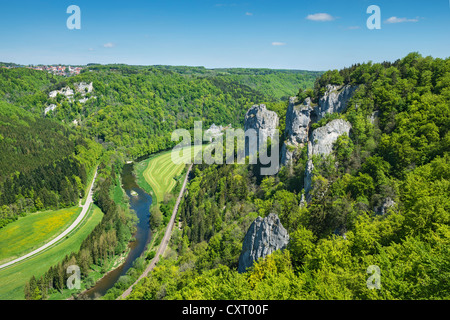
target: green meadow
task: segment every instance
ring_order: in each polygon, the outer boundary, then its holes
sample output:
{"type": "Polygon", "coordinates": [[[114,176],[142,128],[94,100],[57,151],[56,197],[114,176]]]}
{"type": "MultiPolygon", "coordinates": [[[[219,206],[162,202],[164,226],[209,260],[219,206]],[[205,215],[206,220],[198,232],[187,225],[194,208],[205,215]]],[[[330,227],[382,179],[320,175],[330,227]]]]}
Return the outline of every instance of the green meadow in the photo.
{"type": "Polygon", "coordinates": [[[172,161],[171,154],[172,151],[165,152],[141,162],[138,166],[146,166],[142,173],[142,174],[146,181],[152,189],[152,195],[154,203],[162,202],[166,193],[170,193],[176,184],[176,180],[174,178],[180,175],[185,166],[184,162],[188,159],[193,159],[194,153],[199,151],[205,146],[196,146],[194,147],[187,147],[179,150],[179,156],[183,163],[176,163],[172,161]]]}
{"type": "Polygon", "coordinates": [[[81,211],[81,207],[73,207],[65,209],[33,213],[19,219],[9,224],[0,230],[0,265],[30,252],[49,242],[70,226],[75,220],[81,211]]]}
{"type": "MultiPolygon", "coordinates": [[[[0,300],[17,300],[24,299],[24,285],[32,276],[39,277],[45,273],[51,266],[55,265],[63,259],[65,255],[78,251],[82,242],[92,231],[101,220],[103,216],[102,212],[97,206],[92,205],[88,214],[78,227],[69,234],[66,238],[44,251],[30,258],[6,268],[0,270],[0,300]]],[[[21,240],[19,235],[14,236],[25,244],[32,244],[32,239],[27,239],[28,235],[27,231],[19,232],[26,238],[21,240]]],[[[15,252],[4,246],[3,234],[0,234],[2,251],[8,251],[15,252]]],[[[38,235],[46,232],[31,228],[30,230],[38,235]]],[[[74,219],[77,215],[80,208],[75,208],[75,214],[72,215],[74,219]]],[[[33,224],[30,222],[22,222],[26,226],[33,224]]],[[[55,237],[59,232],[56,230],[52,230],[55,237]]],[[[14,239],[13,233],[8,239],[14,239]]],[[[48,228],[43,223],[41,228],[48,228]]],[[[69,225],[71,218],[66,220],[69,225]]],[[[48,221],[54,221],[50,217],[48,221]]],[[[60,231],[65,227],[57,229],[60,231]]],[[[16,252],[20,250],[16,247],[16,252]]]]}

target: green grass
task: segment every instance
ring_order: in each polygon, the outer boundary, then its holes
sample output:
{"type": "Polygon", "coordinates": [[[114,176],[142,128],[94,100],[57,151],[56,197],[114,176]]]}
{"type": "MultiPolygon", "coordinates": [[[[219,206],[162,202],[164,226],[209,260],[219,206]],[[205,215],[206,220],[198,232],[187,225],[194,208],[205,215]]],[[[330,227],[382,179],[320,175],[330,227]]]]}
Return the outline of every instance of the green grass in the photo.
{"type": "Polygon", "coordinates": [[[0,230],[0,264],[5,263],[32,251],[47,243],[57,236],[71,225],[81,212],[81,207],[74,207],[53,211],[49,211],[33,213],[19,219],[9,224],[0,230]]]}
{"type": "MultiPolygon", "coordinates": [[[[185,166],[184,163],[177,164],[172,161],[171,156],[171,151],[159,154],[140,163],[137,169],[138,173],[138,177],[140,176],[139,171],[141,171],[146,183],[147,183],[152,190],[150,194],[152,195],[154,204],[159,203],[164,200],[164,195],[171,192],[176,185],[176,181],[174,178],[181,174],[185,166]],[[142,172],[142,165],[146,168],[142,172]],[[140,165],[141,169],[138,169],[140,165]]],[[[197,147],[187,147],[183,149],[184,151],[181,159],[185,160],[190,158],[192,159],[194,152],[198,152],[200,148],[204,148],[204,146],[199,146],[197,147]]],[[[141,186],[144,188],[148,190],[145,186],[141,186]]],[[[181,150],[180,155],[181,157],[181,150]]]]}
{"type": "Polygon", "coordinates": [[[82,221],[81,225],[69,234],[68,238],[64,239],[45,251],[25,260],[4,269],[0,270],[0,300],[17,300],[24,299],[24,285],[33,275],[37,278],[43,275],[50,267],[55,265],[61,261],[65,255],[78,251],[83,240],[90,234],[97,224],[101,221],[103,214],[99,208],[94,205],[92,205],[86,218],[82,221]]]}

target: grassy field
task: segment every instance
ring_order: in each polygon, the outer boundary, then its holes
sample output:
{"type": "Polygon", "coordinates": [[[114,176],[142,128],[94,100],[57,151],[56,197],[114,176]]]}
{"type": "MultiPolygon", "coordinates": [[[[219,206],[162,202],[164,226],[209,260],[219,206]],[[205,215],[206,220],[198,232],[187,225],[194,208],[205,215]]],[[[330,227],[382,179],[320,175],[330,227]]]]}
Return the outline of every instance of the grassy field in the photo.
{"type": "Polygon", "coordinates": [[[21,218],[9,224],[0,230],[0,265],[28,253],[50,241],[57,236],[72,224],[81,211],[81,207],[73,207],[71,208],[58,210],[33,213],[21,218]]]}
{"type": "Polygon", "coordinates": [[[0,270],[0,300],[15,300],[24,299],[24,285],[32,276],[39,277],[47,271],[51,266],[55,265],[65,257],[69,253],[78,251],[83,240],[90,234],[97,224],[101,221],[103,214],[99,208],[94,205],[92,205],[87,216],[82,222],[78,228],[73,231],[68,237],[45,251],[35,256],[4,269],[0,270]]]}
{"type": "MultiPolygon", "coordinates": [[[[174,178],[181,174],[185,166],[184,163],[177,164],[172,161],[171,156],[171,151],[169,151],[143,161],[138,165],[145,166],[145,168],[142,173],[145,180],[150,186],[153,191],[151,195],[155,204],[163,200],[165,194],[170,192],[176,186],[176,181],[174,178]]],[[[203,148],[202,146],[194,147],[185,147],[182,155],[179,150],[182,159],[185,160],[190,158],[193,159],[193,154],[203,148]]]]}

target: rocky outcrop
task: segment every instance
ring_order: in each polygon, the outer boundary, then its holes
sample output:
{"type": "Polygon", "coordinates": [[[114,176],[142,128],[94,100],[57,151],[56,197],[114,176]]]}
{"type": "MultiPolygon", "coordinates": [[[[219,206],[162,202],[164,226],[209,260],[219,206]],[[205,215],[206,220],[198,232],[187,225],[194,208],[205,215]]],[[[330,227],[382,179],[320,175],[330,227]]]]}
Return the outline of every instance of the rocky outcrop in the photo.
{"type": "Polygon", "coordinates": [[[50,104],[49,106],[45,108],[44,113],[45,115],[49,112],[54,110],[58,107],[54,104],[50,104]]]}
{"type": "Polygon", "coordinates": [[[286,116],[286,125],[285,132],[286,140],[282,147],[281,155],[282,157],[281,162],[282,166],[288,164],[294,155],[295,150],[306,145],[308,141],[309,128],[311,121],[311,113],[313,110],[310,98],[307,98],[301,105],[297,105],[297,98],[290,98],[286,116]]]}
{"type": "Polygon", "coordinates": [[[369,118],[369,120],[371,124],[375,124],[378,121],[379,117],[379,111],[374,111],[369,118]]]}
{"type": "Polygon", "coordinates": [[[81,93],[83,94],[87,93],[91,93],[93,90],[93,82],[88,83],[90,84],[83,82],[79,82],[81,83],[76,83],[74,84],[75,88],[76,91],[81,93]]]}
{"type": "Polygon", "coordinates": [[[323,118],[326,114],[331,113],[342,113],[347,109],[349,100],[353,95],[357,87],[348,85],[344,86],[328,85],[326,87],[326,91],[323,97],[320,98],[316,112],[317,117],[317,121],[323,118]]]}
{"type": "MultiPolygon", "coordinates": [[[[308,196],[310,189],[311,191],[312,184],[312,180],[314,167],[312,159],[310,158],[307,163],[305,170],[304,181],[304,186],[305,194],[308,196]]],[[[307,197],[307,201],[309,201],[309,197],[307,197]]]]}
{"type": "Polygon", "coordinates": [[[74,95],[74,91],[69,87],[65,87],[60,90],[55,90],[50,92],[49,94],[49,98],[56,98],[57,95],[60,94],[66,97],[67,98],[71,97],[74,95]]]}
{"type": "Polygon", "coordinates": [[[327,85],[325,94],[319,101],[317,106],[313,105],[310,98],[306,98],[300,105],[296,98],[290,98],[288,109],[286,115],[285,143],[283,144],[281,154],[281,165],[288,165],[294,156],[297,149],[306,145],[308,141],[309,131],[311,124],[320,120],[328,114],[344,112],[348,106],[348,102],[355,92],[358,87],[349,85],[343,86],[327,85]]]}
{"type": "Polygon", "coordinates": [[[221,125],[218,126],[213,123],[210,127],[210,128],[205,131],[204,138],[205,140],[209,139],[209,142],[211,142],[218,137],[223,135],[225,130],[228,129],[230,129],[232,127],[230,123],[228,126],[224,127],[221,125]]]}
{"type": "Polygon", "coordinates": [[[339,136],[345,134],[349,135],[351,125],[349,122],[342,119],[337,119],[328,123],[328,124],[313,131],[311,137],[311,148],[312,155],[316,155],[320,154],[323,155],[327,155],[331,153],[334,142],[335,143],[339,136]]]}
{"type": "Polygon", "coordinates": [[[311,188],[314,165],[313,166],[312,155],[321,155],[325,156],[331,154],[333,145],[337,140],[339,136],[345,134],[349,135],[351,128],[351,123],[341,119],[337,119],[330,122],[326,125],[322,127],[316,129],[312,132],[310,141],[308,143],[308,162],[305,170],[304,185],[305,193],[308,194],[311,188]]]}
{"type": "MultiPolygon", "coordinates": [[[[279,119],[277,114],[273,111],[267,110],[266,105],[262,104],[252,106],[247,112],[245,116],[244,131],[251,129],[255,130],[258,137],[256,149],[259,150],[259,144],[261,140],[265,143],[268,137],[273,138],[279,124],[279,119]]],[[[245,152],[248,154],[248,151],[245,152]]]]}
{"type": "MultiPolygon", "coordinates": [[[[295,156],[295,152],[300,147],[308,145],[308,160],[305,171],[304,183],[304,187],[306,194],[306,200],[309,201],[308,193],[311,188],[312,178],[314,167],[312,159],[312,155],[327,155],[332,152],[332,148],[338,137],[345,133],[349,134],[351,127],[349,122],[339,119],[330,122],[326,125],[315,130],[311,134],[310,129],[312,124],[322,119],[328,114],[344,112],[348,107],[348,102],[353,96],[358,87],[349,85],[343,86],[327,85],[325,95],[319,99],[318,105],[313,105],[310,98],[306,98],[302,104],[298,104],[296,98],[291,98],[289,104],[286,116],[285,142],[282,147],[281,156],[281,165],[288,165],[295,156]]],[[[305,205],[303,200],[302,205],[305,205]]]]}
{"type": "Polygon", "coordinates": [[[286,230],[282,225],[277,215],[272,213],[265,218],[258,217],[251,225],[246,235],[245,236],[241,253],[239,260],[238,272],[241,273],[245,272],[248,268],[252,266],[255,261],[262,257],[263,258],[275,251],[286,248],[289,241],[289,236],[286,230]]]}
{"type": "Polygon", "coordinates": [[[89,98],[85,98],[85,95],[92,92],[94,88],[93,89],[93,85],[92,81],[91,83],[79,82],[81,83],[76,83],[74,84],[75,92],[73,89],[68,86],[58,90],[51,91],[49,94],[49,98],[56,98],[58,94],[65,96],[71,103],[73,101],[73,97],[75,93],[76,92],[80,93],[83,98],[78,102],[85,103],[88,99],[89,98]]]}
{"type": "Polygon", "coordinates": [[[390,208],[396,205],[396,202],[394,201],[389,197],[388,197],[383,200],[383,201],[379,206],[374,209],[376,215],[385,215],[390,208]]]}

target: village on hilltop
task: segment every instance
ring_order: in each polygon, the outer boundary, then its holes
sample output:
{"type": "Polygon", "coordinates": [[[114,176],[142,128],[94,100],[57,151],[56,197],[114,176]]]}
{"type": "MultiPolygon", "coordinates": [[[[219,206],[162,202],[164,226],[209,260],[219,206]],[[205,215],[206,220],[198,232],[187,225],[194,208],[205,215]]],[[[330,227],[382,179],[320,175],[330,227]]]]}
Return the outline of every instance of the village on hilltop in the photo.
{"type": "Polygon", "coordinates": [[[8,69],[24,67],[30,69],[42,71],[46,71],[55,75],[66,76],[72,76],[80,74],[80,73],[85,67],[80,66],[60,65],[36,65],[38,66],[32,65],[25,66],[14,64],[2,64],[0,67],[8,69]]]}

